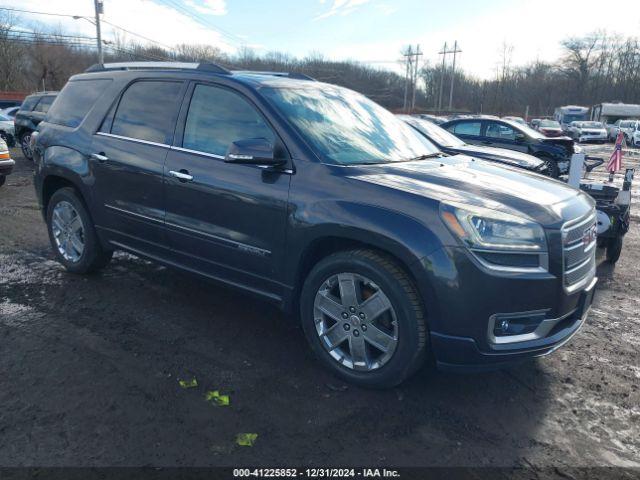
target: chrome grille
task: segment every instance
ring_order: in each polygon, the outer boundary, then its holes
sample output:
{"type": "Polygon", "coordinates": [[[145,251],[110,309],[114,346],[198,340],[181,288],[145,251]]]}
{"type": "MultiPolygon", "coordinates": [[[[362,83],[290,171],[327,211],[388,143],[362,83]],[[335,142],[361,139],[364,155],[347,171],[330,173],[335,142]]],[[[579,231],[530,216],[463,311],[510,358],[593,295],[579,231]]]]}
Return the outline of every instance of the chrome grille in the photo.
{"type": "Polygon", "coordinates": [[[562,229],[563,247],[563,278],[564,288],[569,292],[575,291],[588,283],[595,274],[596,262],[595,258],[596,248],[596,238],[595,231],[596,219],[595,212],[591,212],[588,216],[578,220],[567,223],[562,229]]]}

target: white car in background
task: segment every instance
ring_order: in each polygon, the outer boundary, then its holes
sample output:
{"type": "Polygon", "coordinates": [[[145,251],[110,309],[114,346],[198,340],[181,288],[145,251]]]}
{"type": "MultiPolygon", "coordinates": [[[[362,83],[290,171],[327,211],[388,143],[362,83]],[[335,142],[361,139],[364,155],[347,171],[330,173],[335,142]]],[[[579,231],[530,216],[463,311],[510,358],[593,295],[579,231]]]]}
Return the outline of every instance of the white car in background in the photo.
{"type": "Polygon", "coordinates": [[[577,142],[601,142],[603,143],[608,141],[608,133],[603,123],[594,121],[575,121],[570,123],[567,129],[567,134],[577,142]]]}
{"type": "Polygon", "coordinates": [[[14,119],[16,115],[20,108],[20,106],[12,106],[14,107],[10,107],[0,110],[0,114],[2,114],[11,118],[14,119]]]}
{"type": "Polygon", "coordinates": [[[0,114],[0,136],[6,143],[10,147],[15,146],[15,128],[13,119],[1,113],[0,114]]]}

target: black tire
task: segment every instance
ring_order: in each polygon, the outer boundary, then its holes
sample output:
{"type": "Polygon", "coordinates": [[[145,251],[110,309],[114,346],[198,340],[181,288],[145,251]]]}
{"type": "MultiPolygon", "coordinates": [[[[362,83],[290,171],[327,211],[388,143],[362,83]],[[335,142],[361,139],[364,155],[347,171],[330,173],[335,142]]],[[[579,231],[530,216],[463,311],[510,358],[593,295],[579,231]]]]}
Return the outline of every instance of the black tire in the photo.
{"type": "Polygon", "coordinates": [[[6,181],[6,176],[4,175],[0,175],[0,187],[4,185],[6,181]]]}
{"type": "Polygon", "coordinates": [[[557,162],[549,156],[543,155],[539,155],[538,158],[543,161],[544,161],[547,168],[548,175],[552,178],[559,178],[560,174],[559,168],[557,162]]]}
{"type": "Polygon", "coordinates": [[[21,134],[20,139],[20,144],[23,156],[29,160],[33,160],[33,156],[31,151],[30,144],[31,132],[26,132],[21,134]]]}
{"type": "Polygon", "coordinates": [[[302,289],[300,302],[302,327],[313,352],[326,367],[344,380],[360,386],[374,388],[388,388],[399,384],[413,374],[423,365],[427,352],[427,332],[424,309],[418,290],[409,276],[393,259],[372,250],[360,249],[335,253],[321,260],[308,275],[302,289]],[[365,371],[358,371],[340,363],[330,355],[321,342],[314,319],[314,301],[319,290],[330,277],[340,273],[352,273],[369,278],[381,289],[391,303],[397,320],[397,344],[391,357],[378,368],[365,371]]]}
{"type": "Polygon", "coordinates": [[[101,245],[96,234],[93,222],[84,203],[73,188],[66,187],[58,190],[53,194],[49,202],[46,215],[47,227],[51,244],[58,260],[69,272],[81,274],[89,273],[100,269],[107,265],[110,261],[114,251],[104,249],[101,245]],[[80,218],[83,227],[84,249],[81,255],[77,261],[71,261],[65,258],[61,253],[55,241],[52,225],[52,218],[55,207],[62,201],[70,202],[80,218]]]}
{"type": "Polygon", "coordinates": [[[606,250],[606,258],[609,263],[614,265],[619,259],[621,254],[623,242],[623,237],[619,235],[615,237],[608,240],[606,250]]]}

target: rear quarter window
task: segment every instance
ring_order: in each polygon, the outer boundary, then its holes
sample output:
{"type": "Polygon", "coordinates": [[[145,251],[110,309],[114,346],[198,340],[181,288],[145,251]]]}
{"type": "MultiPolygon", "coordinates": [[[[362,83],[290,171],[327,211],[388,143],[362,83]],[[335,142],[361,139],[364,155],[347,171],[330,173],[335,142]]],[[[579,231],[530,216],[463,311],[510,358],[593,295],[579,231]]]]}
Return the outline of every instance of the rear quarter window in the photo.
{"type": "Polygon", "coordinates": [[[107,88],[111,81],[110,79],[96,79],[92,80],[79,80],[68,82],[57,98],[55,102],[49,111],[45,120],[48,122],[74,128],[80,125],[88,113],[107,88]]]}

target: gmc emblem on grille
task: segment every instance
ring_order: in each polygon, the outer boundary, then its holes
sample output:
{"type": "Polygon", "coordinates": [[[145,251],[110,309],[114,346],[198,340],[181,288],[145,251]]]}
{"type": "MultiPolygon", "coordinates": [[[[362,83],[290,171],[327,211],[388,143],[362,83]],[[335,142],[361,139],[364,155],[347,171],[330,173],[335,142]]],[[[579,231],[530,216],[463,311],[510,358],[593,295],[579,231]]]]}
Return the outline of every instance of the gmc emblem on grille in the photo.
{"type": "Polygon", "coordinates": [[[584,230],[582,239],[584,247],[586,247],[597,240],[597,228],[596,224],[594,224],[584,230]]]}

